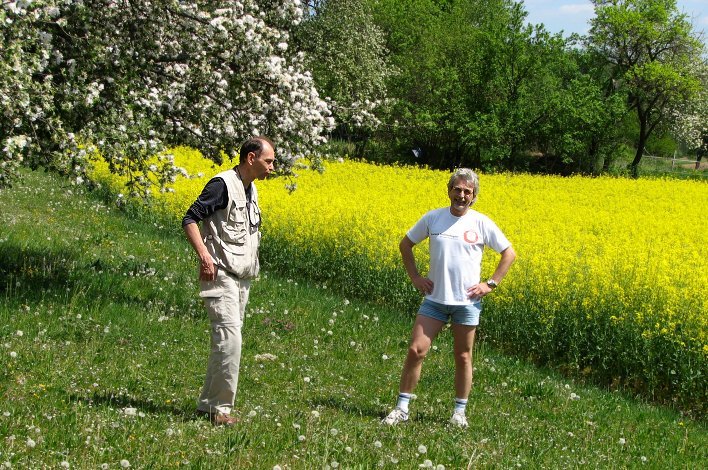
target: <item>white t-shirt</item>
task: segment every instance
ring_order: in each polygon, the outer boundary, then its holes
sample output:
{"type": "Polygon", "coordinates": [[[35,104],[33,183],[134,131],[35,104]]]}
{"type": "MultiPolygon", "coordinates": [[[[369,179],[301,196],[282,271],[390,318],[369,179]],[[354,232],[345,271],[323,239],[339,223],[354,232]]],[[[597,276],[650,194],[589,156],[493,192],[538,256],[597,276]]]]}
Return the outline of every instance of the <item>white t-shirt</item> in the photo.
{"type": "Polygon", "coordinates": [[[434,284],[433,292],[425,297],[429,300],[446,305],[463,305],[477,302],[470,299],[467,294],[467,289],[480,282],[482,256],[485,244],[499,253],[511,245],[507,238],[490,218],[470,208],[464,216],[458,217],[451,214],[448,207],[433,210],[425,214],[407,233],[408,238],[416,244],[429,237],[430,267],[428,277],[434,284]]]}

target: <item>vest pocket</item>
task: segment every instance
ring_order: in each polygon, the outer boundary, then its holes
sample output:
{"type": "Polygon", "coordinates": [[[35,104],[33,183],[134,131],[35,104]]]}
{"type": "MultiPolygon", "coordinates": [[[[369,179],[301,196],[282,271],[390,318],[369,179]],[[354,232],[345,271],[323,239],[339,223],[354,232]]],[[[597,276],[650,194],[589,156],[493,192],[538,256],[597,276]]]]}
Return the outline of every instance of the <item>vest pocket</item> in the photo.
{"type": "Polygon", "coordinates": [[[246,213],[246,206],[245,201],[234,201],[233,207],[228,215],[228,221],[221,223],[221,236],[224,249],[236,255],[244,255],[246,250],[246,245],[248,233],[247,227],[248,223],[246,213]]]}

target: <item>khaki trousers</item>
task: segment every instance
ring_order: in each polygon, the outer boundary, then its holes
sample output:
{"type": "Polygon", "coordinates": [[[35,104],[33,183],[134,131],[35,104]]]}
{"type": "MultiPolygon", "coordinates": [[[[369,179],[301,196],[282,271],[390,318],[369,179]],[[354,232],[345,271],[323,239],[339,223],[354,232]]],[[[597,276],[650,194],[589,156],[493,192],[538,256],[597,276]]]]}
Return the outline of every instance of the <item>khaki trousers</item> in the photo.
{"type": "Polygon", "coordinates": [[[242,344],[242,329],[251,280],[237,279],[234,275],[219,268],[215,281],[201,281],[201,294],[211,322],[210,352],[205,380],[198,402],[197,410],[212,413],[219,412],[229,414],[233,408],[237,390],[242,344]]]}

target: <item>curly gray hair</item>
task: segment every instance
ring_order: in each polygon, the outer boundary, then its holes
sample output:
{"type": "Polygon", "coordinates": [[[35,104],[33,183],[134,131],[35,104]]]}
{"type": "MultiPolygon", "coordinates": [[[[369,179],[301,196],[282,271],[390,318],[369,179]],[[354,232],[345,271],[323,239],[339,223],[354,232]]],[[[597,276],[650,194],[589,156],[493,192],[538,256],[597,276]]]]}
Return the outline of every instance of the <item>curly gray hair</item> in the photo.
{"type": "Polygon", "coordinates": [[[459,168],[454,171],[450,178],[448,182],[448,191],[451,191],[456,181],[460,179],[472,184],[474,191],[474,196],[470,205],[475,203],[479,193],[479,177],[473,170],[466,168],[459,168]]]}

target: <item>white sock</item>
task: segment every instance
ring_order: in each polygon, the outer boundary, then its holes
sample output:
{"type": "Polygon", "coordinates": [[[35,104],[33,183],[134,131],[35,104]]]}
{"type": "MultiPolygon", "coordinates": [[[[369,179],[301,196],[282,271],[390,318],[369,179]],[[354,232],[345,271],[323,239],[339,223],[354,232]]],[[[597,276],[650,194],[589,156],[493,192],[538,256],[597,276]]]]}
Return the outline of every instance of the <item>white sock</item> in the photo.
{"type": "Polygon", "coordinates": [[[409,403],[412,395],[408,393],[399,393],[398,398],[397,404],[396,406],[406,413],[410,412],[409,411],[409,403]]]}
{"type": "Polygon", "coordinates": [[[464,415],[468,399],[455,398],[454,413],[463,413],[464,415]]]}

